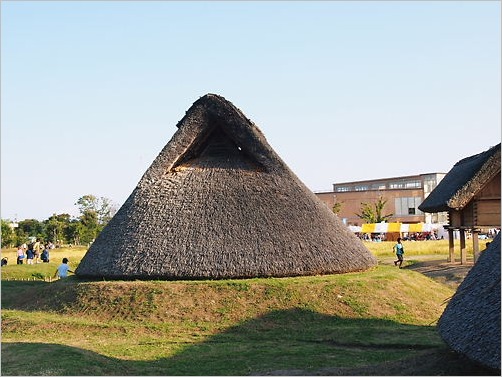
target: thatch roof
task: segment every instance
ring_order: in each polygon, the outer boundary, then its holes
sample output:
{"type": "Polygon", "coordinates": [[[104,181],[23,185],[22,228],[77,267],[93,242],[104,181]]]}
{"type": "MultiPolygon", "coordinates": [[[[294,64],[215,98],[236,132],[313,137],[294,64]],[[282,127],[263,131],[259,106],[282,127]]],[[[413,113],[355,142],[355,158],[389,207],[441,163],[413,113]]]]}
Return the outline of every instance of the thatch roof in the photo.
{"type": "Polygon", "coordinates": [[[465,207],[469,202],[484,186],[488,182],[496,176],[501,170],[501,143],[483,152],[463,159],[457,162],[436,187],[418,208],[424,212],[440,212],[447,211],[451,209],[459,210],[465,207]]]}
{"type": "Polygon", "coordinates": [[[448,345],[456,351],[464,354],[471,359],[491,368],[501,369],[501,255],[500,232],[495,239],[481,255],[478,261],[473,267],[459,287],[447,306],[438,323],[438,329],[441,336],[448,345]]]}
{"type": "Polygon", "coordinates": [[[260,130],[238,109],[222,97],[209,93],[195,102],[177,126],[178,130],[151,165],[127,200],[94,242],[76,270],[78,276],[117,278],[154,278],[167,279],[228,278],[305,275],[339,273],[364,270],[376,264],[376,260],[357,237],[294,175],[269,145],[260,130]]]}

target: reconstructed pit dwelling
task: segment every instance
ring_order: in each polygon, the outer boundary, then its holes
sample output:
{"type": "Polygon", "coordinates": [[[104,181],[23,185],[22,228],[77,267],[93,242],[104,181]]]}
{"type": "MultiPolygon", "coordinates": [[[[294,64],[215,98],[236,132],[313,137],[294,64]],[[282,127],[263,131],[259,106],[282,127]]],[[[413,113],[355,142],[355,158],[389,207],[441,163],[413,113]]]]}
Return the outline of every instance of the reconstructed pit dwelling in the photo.
{"type": "Polygon", "coordinates": [[[467,275],[448,304],[437,325],[440,334],[444,341],[454,350],[483,365],[498,370],[500,375],[501,363],[501,255],[500,232],[481,255],[479,259],[467,275]]]}
{"type": "Polygon", "coordinates": [[[76,270],[77,275],[83,277],[126,279],[210,279],[295,276],[340,273],[365,270],[376,264],[376,259],[333,213],[296,176],[272,149],[259,129],[237,108],[221,96],[208,94],[196,101],[177,125],[178,130],[145,173],[129,197],[92,245],[76,270]]]}

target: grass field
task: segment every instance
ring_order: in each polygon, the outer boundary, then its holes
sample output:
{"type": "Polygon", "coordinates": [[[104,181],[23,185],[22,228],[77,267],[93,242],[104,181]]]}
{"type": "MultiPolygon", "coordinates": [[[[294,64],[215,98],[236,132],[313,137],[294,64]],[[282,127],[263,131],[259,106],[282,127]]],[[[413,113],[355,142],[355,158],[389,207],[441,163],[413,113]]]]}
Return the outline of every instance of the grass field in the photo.
{"type": "Polygon", "coordinates": [[[87,250],[85,247],[74,247],[70,248],[61,248],[50,250],[50,262],[30,265],[26,264],[26,259],[24,259],[23,265],[16,265],[16,260],[17,256],[16,249],[12,248],[7,250],[2,249],[1,257],[8,257],[8,265],[1,268],[2,276],[2,280],[22,279],[39,280],[43,280],[53,276],[57,268],[61,263],[63,258],[65,257],[69,259],[70,268],[73,270],[77,267],[87,250]]]}
{"type": "MultiPolygon", "coordinates": [[[[436,332],[435,325],[454,290],[414,271],[395,268],[384,263],[366,272],[310,277],[207,281],[83,281],[74,276],[51,283],[42,281],[40,277],[53,274],[62,257],[68,257],[74,270],[86,250],[74,248],[52,251],[50,263],[34,265],[9,265],[2,268],[2,375],[243,375],[295,369],[313,371],[328,367],[352,367],[382,364],[399,358],[405,359],[427,352],[444,352],[447,348],[436,332]]],[[[446,257],[448,247],[446,241],[405,242],[407,256],[420,255],[446,257]]],[[[379,260],[392,259],[392,243],[366,243],[379,260]]],[[[15,262],[15,251],[7,250],[1,254],[10,256],[15,262]]]]}
{"type": "MultiPolygon", "coordinates": [[[[435,241],[402,241],[405,251],[405,255],[415,256],[432,255],[436,258],[443,255],[445,259],[448,255],[449,247],[448,240],[439,240],[435,241]]],[[[396,242],[364,242],[365,246],[377,257],[388,257],[394,255],[392,248],[396,242]]],[[[467,256],[472,258],[473,254],[473,244],[467,240],[466,243],[466,248],[467,256]]],[[[456,239],[454,243],[455,251],[459,259],[460,242],[456,239]]],[[[480,249],[484,249],[485,242],[480,241],[479,245],[480,249]]]]}

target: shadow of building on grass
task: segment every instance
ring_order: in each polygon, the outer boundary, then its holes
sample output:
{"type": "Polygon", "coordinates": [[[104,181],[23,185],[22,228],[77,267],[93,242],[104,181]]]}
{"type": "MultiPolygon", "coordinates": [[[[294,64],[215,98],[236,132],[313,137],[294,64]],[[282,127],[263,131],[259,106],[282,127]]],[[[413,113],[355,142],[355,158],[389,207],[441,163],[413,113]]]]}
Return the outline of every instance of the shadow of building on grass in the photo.
{"type": "MultiPolygon", "coordinates": [[[[434,327],[406,325],[383,319],[350,319],[321,314],[305,309],[296,308],[274,311],[229,328],[198,343],[186,342],[175,355],[152,360],[125,360],[107,356],[80,348],[48,343],[2,343],[2,375],[265,375],[269,374],[278,375],[496,375],[501,372],[489,370],[469,361],[450,351],[438,336],[434,327]]],[[[162,347],[163,340],[156,338],[145,342],[126,340],[135,350],[136,354],[141,354],[141,347],[162,347]]]]}

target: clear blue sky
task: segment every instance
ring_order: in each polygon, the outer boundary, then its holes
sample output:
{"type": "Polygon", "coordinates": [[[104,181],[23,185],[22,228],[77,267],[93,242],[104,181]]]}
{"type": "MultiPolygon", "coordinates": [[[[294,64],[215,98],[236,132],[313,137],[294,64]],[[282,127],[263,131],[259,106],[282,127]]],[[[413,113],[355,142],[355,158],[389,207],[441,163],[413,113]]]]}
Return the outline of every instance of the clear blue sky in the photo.
{"type": "Polygon", "coordinates": [[[311,190],[330,190],[332,183],[338,182],[447,171],[461,158],[484,151],[501,140],[501,1],[412,1],[232,2],[99,2],[25,2],[1,1],[1,215],[3,219],[47,218],[54,213],[77,214],[76,200],[86,193],[110,198],[120,206],[176,130],[175,126],[195,100],[207,93],[221,94],[239,108],[262,130],[271,146],[311,190]]]}

